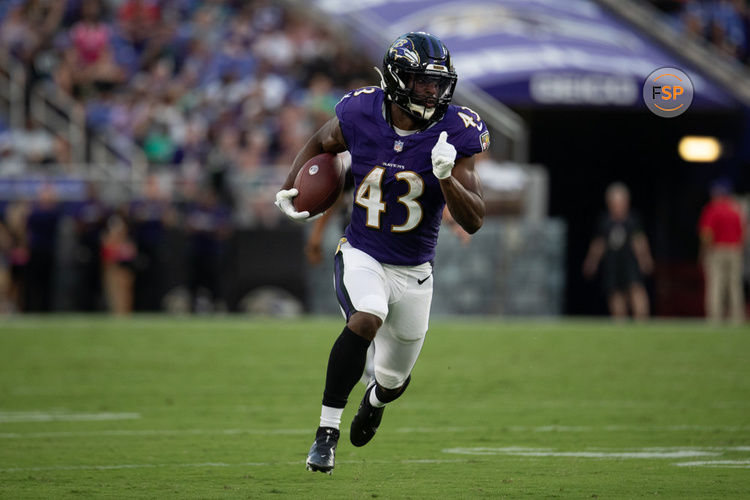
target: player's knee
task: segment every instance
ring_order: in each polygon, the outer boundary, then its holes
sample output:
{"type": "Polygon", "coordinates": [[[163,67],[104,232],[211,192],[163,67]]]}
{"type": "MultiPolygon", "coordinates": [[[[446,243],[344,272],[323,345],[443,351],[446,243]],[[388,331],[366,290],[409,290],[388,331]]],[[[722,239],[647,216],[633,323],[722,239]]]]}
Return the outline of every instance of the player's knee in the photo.
{"type": "Polygon", "coordinates": [[[375,390],[377,399],[383,403],[389,403],[395,400],[401,396],[409,385],[411,378],[410,374],[403,383],[399,387],[393,388],[387,388],[378,383],[375,390]]]}
{"type": "Polygon", "coordinates": [[[358,335],[368,340],[373,341],[378,330],[382,324],[382,320],[378,317],[372,314],[359,311],[352,315],[347,323],[348,328],[358,335]]]}
{"type": "Polygon", "coordinates": [[[403,330],[392,331],[393,336],[399,341],[404,344],[413,344],[420,341],[425,338],[427,330],[426,329],[412,328],[407,329],[403,330]]]}
{"type": "Polygon", "coordinates": [[[394,367],[385,367],[377,364],[377,361],[374,367],[374,374],[377,384],[384,389],[393,390],[397,390],[407,385],[410,377],[410,367],[406,367],[406,366],[398,368],[394,367]]]}

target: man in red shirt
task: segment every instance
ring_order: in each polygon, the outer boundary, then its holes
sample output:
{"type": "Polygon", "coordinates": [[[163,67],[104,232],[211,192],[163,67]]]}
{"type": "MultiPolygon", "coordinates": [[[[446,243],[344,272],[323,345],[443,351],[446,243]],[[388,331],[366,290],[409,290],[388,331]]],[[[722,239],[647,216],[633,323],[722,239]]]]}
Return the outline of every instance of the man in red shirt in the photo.
{"type": "Polygon", "coordinates": [[[731,185],[727,180],[720,180],[713,183],[711,189],[711,200],[704,208],[700,216],[699,227],[701,243],[701,256],[703,263],[706,282],[706,293],[705,300],[707,316],[712,321],[720,321],[723,316],[725,294],[729,294],[729,316],[734,323],[743,322],[745,305],[742,278],[742,255],[744,235],[744,218],[738,204],[730,197],[731,185]]]}

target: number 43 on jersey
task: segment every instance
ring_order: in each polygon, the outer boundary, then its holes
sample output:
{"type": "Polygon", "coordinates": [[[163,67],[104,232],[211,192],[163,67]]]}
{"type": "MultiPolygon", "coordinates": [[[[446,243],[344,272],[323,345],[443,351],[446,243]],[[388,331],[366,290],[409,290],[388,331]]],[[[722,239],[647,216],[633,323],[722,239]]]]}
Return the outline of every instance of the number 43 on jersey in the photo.
{"type": "MultiPolygon", "coordinates": [[[[365,177],[358,188],[354,202],[366,210],[366,226],[375,229],[381,229],[381,214],[387,211],[386,204],[383,200],[382,183],[386,168],[376,166],[365,177]]],[[[409,187],[407,193],[399,197],[397,201],[405,206],[407,210],[406,220],[401,224],[391,226],[390,231],[399,233],[411,231],[418,226],[423,217],[422,205],[416,200],[424,193],[424,181],[417,173],[410,171],[401,171],[394,175],[398,181],[406,182],[409,187]]]]}

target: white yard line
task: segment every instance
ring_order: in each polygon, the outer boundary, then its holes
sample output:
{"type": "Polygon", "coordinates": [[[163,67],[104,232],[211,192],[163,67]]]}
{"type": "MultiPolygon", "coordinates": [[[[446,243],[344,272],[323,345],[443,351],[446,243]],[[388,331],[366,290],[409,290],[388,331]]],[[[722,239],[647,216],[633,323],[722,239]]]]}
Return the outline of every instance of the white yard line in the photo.
{"type": "Polygon", "coordinates": [[[602,427],[602,430],[615,432],[624,431],[652,431],[659,432],[663,431],[678,432],[685,431],[708,432],[733,432],[750,431],[750,426],[712,425],[696,425],[684,424],[686,425],[652,426],[624,425],[610,425],[602,427]]]}
{"type": "Polygon", "coordinates": [[[682,467],[700,467],[723,468],[750,468],[750,460],[717,460],[715,461],[698,461],[675,463],[674,465],[682,467]]]}
{"type": "MultiPolygon", "coordinates": [[[[172,467],[177,468],[226,467],[237,466],[258,467],[275,465],[271,463],[252,462],[233,464],[214,462],[207,462],[203,463],[186,463],[164,464],[127,464],[105,465],[65,465],[30,467],[20,467],[0,469],[0,472],[20,472],[43,471],[59,471],[82,470],[110,470],[129,469],[152,468],[163,468],[172,467]]],[[[296,461],[295,464],[303,464],[303,462],[296,461]]]]}
{"type": "Polygon", "coordinates": [[[706,425],[700,425],[687,424],[683,425],[616,425],[594,426],[571,426],[557,425],[535,426],[512,426],[498,427],[496,431],[552,433],[598,432],[602,431],[613,432],[633,431],[634,432],[681,432],[685,431],[704,432],[733,432],[750,431],[750,426],[706,425]]]}
{"type": "MultiPolygon", "coordinates": [[[[562,451],[546,448],[502,447],[449,448],[443,450],[444,453],[480,456],[501,456],[570,458],[615,459],[668,459],[698,457],[716,457],[721,456],[728,452],[750,452],[750,446],[719,447],[715,446],[702,447],[652,447],[619,449],[599,448],[590,448],[580,451],[562,451]]],[[[708,460],[672,463],[672,465],[684,467],[737,468],[750,469],[750,460],[708,460]]]]}
{"type": "Polygon", "coordinates": [[[481,447],[465,448],[460,447],[441,450],[445,453],[468,455],[496,455],[530,457],[612,458],[625,459],[652,459],[683,458],[707,456],[719,456],[723,453],[716,451],[706,451],[698,449],[677,449],[673,450],[657,449],[641,449],[637,451],[560,451],[548,449],[527,449],[516,447],[481,447]]]}
{"type": "Polygon", "coordinates": [[[131,412],[114,413],[110,412],[88,413],[78,413],[63,411],[5,411],[0,413],[0,423],[39,422],[64,421],[68,422],[79,421],[101,421],[124,420],[133,420],[142,418],[139,413],[131,412]]]}
{"type": "Polygon", "coordinates": [[[175,429],[125,430],[72,431],[56,431],[20,433],[16,432],[0,433],[0,439],[14,439],[66,437],[120,436],[130,437],[137,436],[169,436],[192,435],[239,435],[243,434],[258,435],[302,435],[307,434],[314,435],[314,429],[306,429],[175,429]]]}
{"type": "Polygon", "coordinates": [[[404,427],[395,429],[395,432],[408,434],[415,433],[454,433],[469,432],[485,430],[485,428],[479,427],[451,426],[447,427],[404,427]]]}

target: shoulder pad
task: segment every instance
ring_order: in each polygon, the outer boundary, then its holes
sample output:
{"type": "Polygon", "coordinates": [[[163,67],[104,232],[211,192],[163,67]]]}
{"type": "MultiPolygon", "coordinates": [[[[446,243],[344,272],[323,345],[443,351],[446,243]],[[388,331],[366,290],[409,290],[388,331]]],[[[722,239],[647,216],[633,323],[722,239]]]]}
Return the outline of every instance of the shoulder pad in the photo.
{"type": "Polygon", "coordinates": [[[486,125],[478,114],[470,108],[462,106],[450,106],[449,110],[444,120],[448,120],[447,128],[449,129],[449,133],[461,141],[464,150],[462,154],[469,156],[484,151],[489,148],[490,142],[490,134],[486,125]]]}

